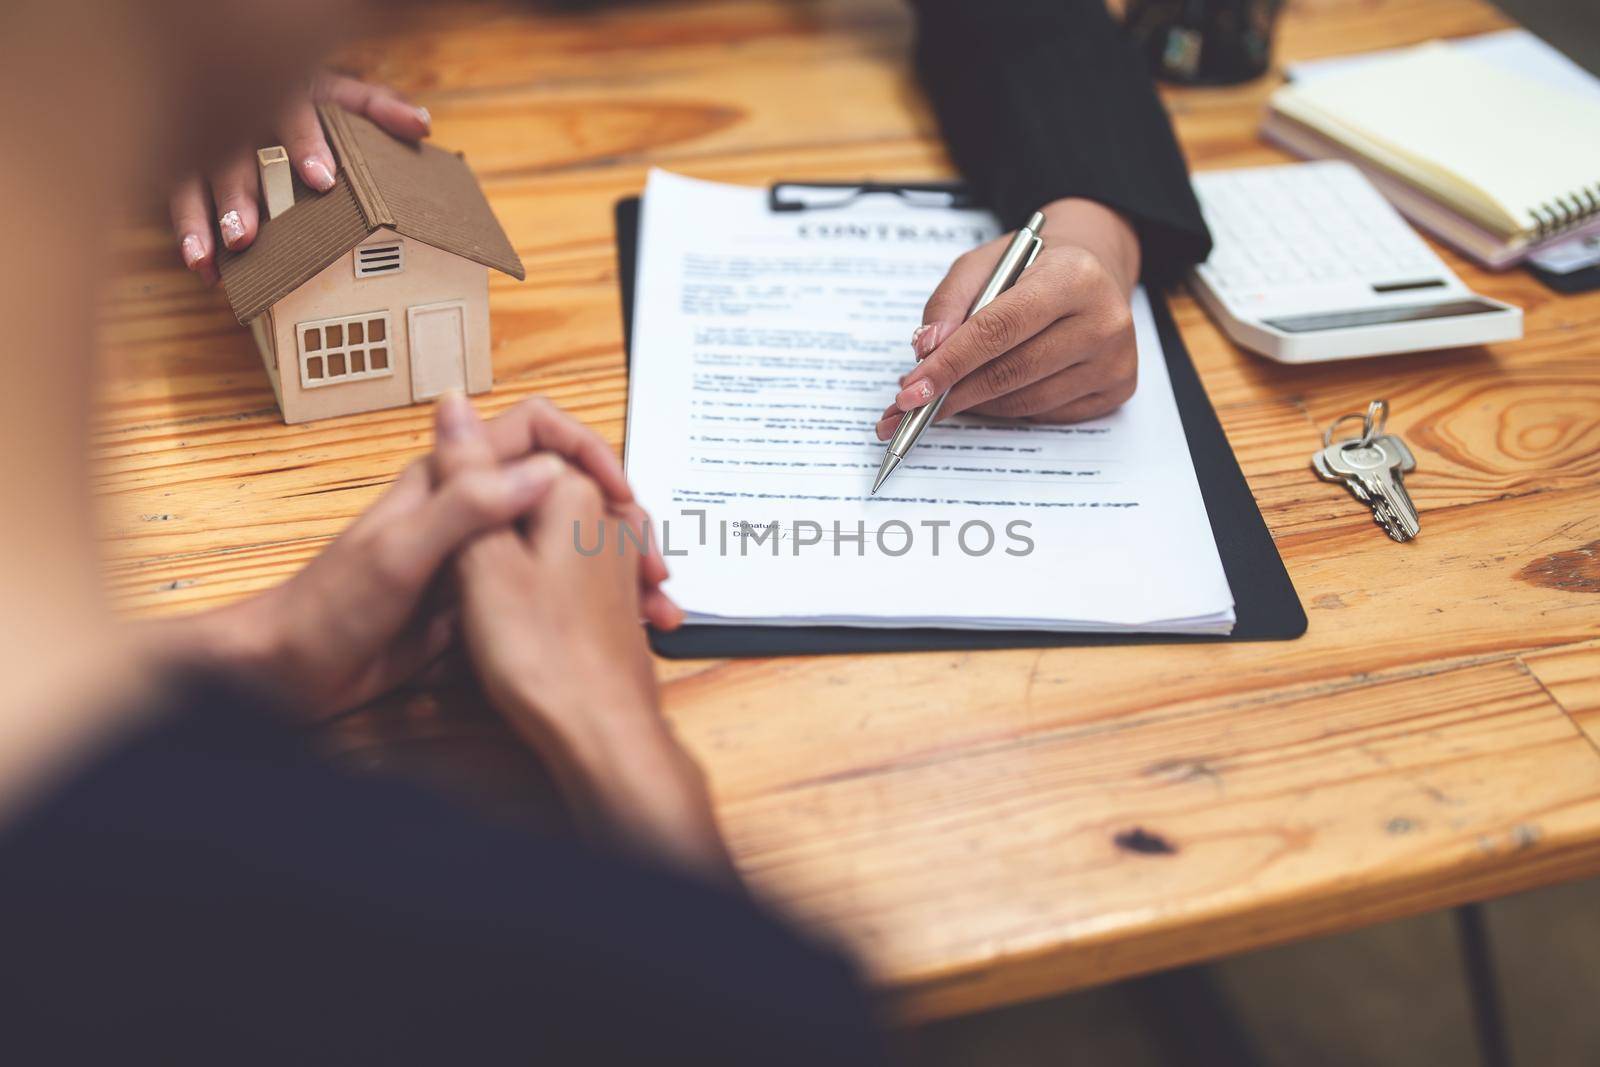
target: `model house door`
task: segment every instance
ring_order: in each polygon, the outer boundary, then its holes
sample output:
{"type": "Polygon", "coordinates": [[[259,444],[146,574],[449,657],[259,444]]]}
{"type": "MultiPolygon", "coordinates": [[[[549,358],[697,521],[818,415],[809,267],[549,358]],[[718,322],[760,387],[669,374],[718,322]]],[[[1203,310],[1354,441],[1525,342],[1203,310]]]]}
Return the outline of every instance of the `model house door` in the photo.
{"type": "Polygon", "coordinates": [[[466,349],[464,303],[457,301],[414,306],[408,309],[408,320],[413,401],[431,399],[450,389],[466,391],[465,353],[466,349]]]}

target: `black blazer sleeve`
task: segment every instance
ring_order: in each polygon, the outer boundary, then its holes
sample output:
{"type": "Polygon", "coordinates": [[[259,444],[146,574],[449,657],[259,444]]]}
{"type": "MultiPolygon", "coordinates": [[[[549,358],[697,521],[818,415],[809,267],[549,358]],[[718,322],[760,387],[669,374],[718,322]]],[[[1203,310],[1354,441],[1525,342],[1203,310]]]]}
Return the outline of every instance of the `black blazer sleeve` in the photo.
{"type": "Polygon", "coordinates": [[[918,15],[915,64],[942,127],[952,158],[978,196],[1013,227],[1048,201],[1069,196],[1089,198],[1119,210],[1133,222],[1140,238],[1145,281],[1166,282],[1209,254],[1211,241],[1188,179],[1186,166],[1143,60],[1099,0],[910,0],[918,15]]]}

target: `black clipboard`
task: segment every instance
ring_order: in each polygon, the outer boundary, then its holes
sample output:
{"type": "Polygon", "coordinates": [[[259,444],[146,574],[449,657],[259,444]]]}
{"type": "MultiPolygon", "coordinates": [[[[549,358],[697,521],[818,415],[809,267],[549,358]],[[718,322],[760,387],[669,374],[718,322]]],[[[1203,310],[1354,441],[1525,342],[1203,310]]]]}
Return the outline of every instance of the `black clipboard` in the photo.
{"type": "MultiPolygon", "coordinates": [[[[650,630],[650,647],[667,658],[712,658],[925,651],[1284,640],[1300,637],[1308,627],[1305,612],[1161,293],[1151,292],[1150,298],[1178,407],[1221,560],[1235,600],[1236,625],[1229,635],[1061,633],[1057,632],[964,630],[933,628],[882,629],[839,626],[688,625],[670,633],[650,630]]],[[[615,218],[625,349],[631,361],[633,313],[640,207],[638,196],[617,202],[615,218]]],[[[772,186],[772,202],[778,204],[780,190],[798,187],[841,190],[840,206],[855,198],[859,183],[785,183],[772,186]]],[[[916,190],[943,189],[960,196],[960,186],[932,183],[912,187],[916,190]]],[[[866,192],[895,192],[898,188],[873,185],[866,192]]],[[[818,206],[813,204],[775,210],[802,210],[818,206]]]]}

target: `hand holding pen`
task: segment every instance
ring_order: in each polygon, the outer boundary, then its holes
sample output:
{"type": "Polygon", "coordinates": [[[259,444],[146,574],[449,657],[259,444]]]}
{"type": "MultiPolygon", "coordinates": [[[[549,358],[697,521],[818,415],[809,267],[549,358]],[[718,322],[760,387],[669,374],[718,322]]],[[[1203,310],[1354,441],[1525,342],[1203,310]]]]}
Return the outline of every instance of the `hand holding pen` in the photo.
{"type": "Polygon", "coordinates": [[[901,379],[901,390],[876,426],[878,438],[888,440],[906,415],[948,392],[938,417],[964,412],[1045,422],[1071,422],[1098,417],[1116,409],[1135,392],[1137,360],[1128,299],[1139,275],[1139,245],[1131,227],[1118,213],[1093,201],[1069,199],[1047,204],[1043,251],[1014,284],[968,320],[967,313],[991,277],[1012,236],[1001,237],[961,256],[929,300],[912,344],[920,364],[901,379]]]}

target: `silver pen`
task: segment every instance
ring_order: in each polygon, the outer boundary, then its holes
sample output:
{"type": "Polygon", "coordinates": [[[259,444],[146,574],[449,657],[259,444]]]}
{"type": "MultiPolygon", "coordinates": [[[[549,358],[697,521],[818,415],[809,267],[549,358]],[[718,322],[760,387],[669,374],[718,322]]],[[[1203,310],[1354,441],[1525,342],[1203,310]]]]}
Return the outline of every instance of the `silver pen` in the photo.
{"type": "MultiPolygon", "coordinates": [[[[1034,212],[1027,222],[1013,237],[998,263],[990,279],[973,303],[965,318],[969,319],[1011,286],[1036,257],[1042,246],[1042,238],[1038,235],[1046,221],[1042,213],[1034,212]]],[[[948,389],[944,394],[905,415],[889,441],[876,479],[871,491],[874,495],[909,452],[926,428],[931,425],[948,394],[948,389]]]]}

